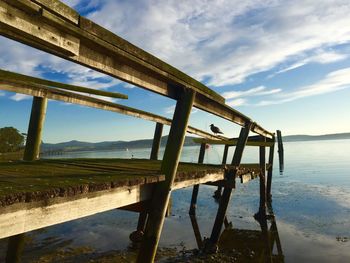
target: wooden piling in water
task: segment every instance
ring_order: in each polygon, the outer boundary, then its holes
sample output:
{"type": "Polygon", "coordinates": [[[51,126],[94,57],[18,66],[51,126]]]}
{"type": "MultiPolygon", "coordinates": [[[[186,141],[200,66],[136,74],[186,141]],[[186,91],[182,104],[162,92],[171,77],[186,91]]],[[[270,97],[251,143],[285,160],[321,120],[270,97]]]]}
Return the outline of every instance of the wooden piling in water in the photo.
{"type": "Polygon", "coordinates": [[[283,172],[284,168],[284,153],[282,137],[281,132],[280,130],[277,130],[277,134],[278,148],[279,160],[279,164],[280,172],[283,172]]]}
{"type": "MultiPolygon", "coordinates": [[[[224,187],[223,193],[220,201],[219,206],[210,238],[207,243],[205,249],[208,252],[212,252],[216,251],[217,243],[218,242],[224,220],[226,215],[228,204],[230,200],[232,189],[231,187],[224,187]]],[[[234,154],[231,164],[234,166],[238,166],[240,165],[243,153],[248,137],[252,124],[253,123],[249,122],[241,129],[237,145],[234,154]]],[[[227,177],[227,181],[234,182],[237,170],[237,168],[228,172],[227,177]]]]}
{"type": "Polygon", "coordinates": [[[33,100],[31,113],[27,136],[26,144],[23,159],[26,161],[31,161],[39,159],[41,140],[43,127],[46,113],[47,103],[47,98],[33,97],[33,100]]]}
{"type": "Polygon", "coordinates": [[[158,123],[157,121],[152,145],[152,147],[150,159],[153,160],[158,160],[158,157],[161,140],[163,130],[163,126],[165,126],[161,123],[158,123]]]}
{"type": "Polygon", "coordinates": [[[153,262],[155,257],[158,244],[162,228],[172,189],[172,187],[175,177],[180,157],[184,142],[185,136],[190,114],[196,93],[192,90],[184,89],[178,98],[168,139],[161,167],[161,173],[165,174],[165,181],[160,183],[155,186],[151,203],[149,218],[146,227],[144,236],[139,253],[137,258],[137,262],[153,262]]]}
{"type": "MultiPolygon", "coordinates": [[[[260,216],[265,216],[266,214],[266,151],[265,146],[259,146],[259,158],[260,168],[261,170],[259,178],[260,180],[260,197],[259,212],[258,212],[260,216]]],[[[264,137],[261,138],[264,139],[264,137]]]]}

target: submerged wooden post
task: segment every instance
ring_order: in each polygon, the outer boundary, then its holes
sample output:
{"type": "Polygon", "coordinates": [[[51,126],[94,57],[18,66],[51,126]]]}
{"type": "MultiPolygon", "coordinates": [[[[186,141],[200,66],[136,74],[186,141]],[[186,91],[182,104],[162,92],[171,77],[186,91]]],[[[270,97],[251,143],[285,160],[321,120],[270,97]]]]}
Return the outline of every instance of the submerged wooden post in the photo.
{"type": "Polygon", "coordinates": [[[161,173],[165,175],[165,181],[161,182],[156,185],[153,193],[149,216],[140,250],[138,255],[137,262],[142,263],[153,262],[155,257],[160,236],[164,221],[166,211],[169,201],[180,157],[184,142],[185,136],[190,114],[195,96],[195,91],[188,89],[184,89],[178,98],[170,130],[167,144],[165,150],[163,160],[161,166],[161,173]]]}
{"type": "MultiPolygon", "coordinates": [[[[196,210],[197,200],[199,189],[199,185],[197,184],[198,185],[194,185],[192,193],[190,208],[189,213],[191,222],[194,232],[198,248],[202,248],[202,238],[200,233],[198,224],[196,218],[196,210]]],[[[205,152],[205,148],[206,144],[202,143],[200,147],[200,151],[198,159],[198,163],[201,164],[203,163],[204,159],[205,152]]]]}
{"type": "MultiPolygon", "coordinates": [[[[270,146],[269,153],[269,166],[267,178],[267,190],[266,188],[267,201],[270,202],[272,201],[272,196],[271,192],[272,180],[273,168],[274,152],[275,144],[274,142],[272,146],[270,146]]],[[[275,142],[275,137],[273,137],[273,141],[275,142]]]]}
{"type": "Polygon", "coordinates": [[[27,161],[31,161],[35,160],[39,158],[42,133],[45,117],[47,105],[47,98],[33,97],[33,100],[29,125],[27,135],[26,143],[23,160],[27,161]]]}
{"type": "Polygon", "coordinates": [[[278,148],[279,160],[280,172],[283,172],[284,168],[284,152],[282,138],[281,131],[279,130],[277,130],[277,134],[278,148]]]}
{"type": "MultiPolygon", "coordinates": [[[[224,187],[223,193],[220,201],[219,206],[210,238],[207,242],[205,249],[208,252],[212,252],[217,250],[217,245],[226,214],[232,191],[232,187],[224,187]]],[[[237,168],[228,172],[227,177],[227,182],[234,182],[236,175],[238,166],[240,165],[243,153],[248,137],[252,124],[253,123],[249,122],[241,129],[239,137],[237,144],[231,164],[237,168]]]]}
{"type": "MultiPolygon", "coordinates": [[[[33,100],[29,125],[28,130],[26,143],[23,160],[28,161],[33,161],[39,158],[42,131],[44,123],[47,105],[47,99],[39,97],[33,97],[33,100]]],[[[25,241],[25,234],[21,234],[10,237],[8,241],[8,245],[6,257],[6,263],[16,263],[22,261],[20,260],[24,245],[25,241]]]]}

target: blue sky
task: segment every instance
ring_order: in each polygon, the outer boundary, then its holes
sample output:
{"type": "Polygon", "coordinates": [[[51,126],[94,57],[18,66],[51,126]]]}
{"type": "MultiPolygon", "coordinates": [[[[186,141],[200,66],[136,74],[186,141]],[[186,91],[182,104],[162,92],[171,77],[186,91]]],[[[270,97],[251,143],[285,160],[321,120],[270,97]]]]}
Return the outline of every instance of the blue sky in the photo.
{"type": "MultiPolygon", "coordinates": [[[[228,104],[247,115],[267,129],[272,131],[279,129],[285,134],[317,134],[350,132],[349,112],[350,84],[350,2],[346,0],[319,0],[270,1],[250,0],[245,1],[231,0],[202,0],[182,1],[140,0],[136,1],[118,0],[69,0],[64,2],[94,21],[199,80],[225,97],[228,104]]],[[[115,102],[132,106],[168,117],[173,115],[174,101],[111,78],[91,70],[4,38],[0,36],[0,68],[21,73],[98,89],[121,92],[129,95],[129,100],[114,100],[115,102]]],[[[43,137],[44,142],[58,142],[72,140],[94,141],[127,140],[152,137],[155,124],[127,116],[50,100],[43,137]]],[[[0,90],[0,127],[13,126],[26,133],[31,107],[31,98],[23,95],[6,92],[0,90]]],[[[190,125],[208,131],[211,123],[219,125],[228,137],[236,136],[239,129],[236,125],[196,109],[191,116],[190,125]]]]}

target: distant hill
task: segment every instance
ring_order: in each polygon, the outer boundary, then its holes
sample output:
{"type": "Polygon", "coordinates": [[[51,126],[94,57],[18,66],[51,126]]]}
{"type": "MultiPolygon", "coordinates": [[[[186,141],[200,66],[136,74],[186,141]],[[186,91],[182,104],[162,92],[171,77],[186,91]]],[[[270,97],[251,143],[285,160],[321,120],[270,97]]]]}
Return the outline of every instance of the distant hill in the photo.
{"type": "Polygon", "coordinates": [[[350,133],[338,133],[336,134],[317,135],[297,135],[283,136],[283,141],[285,142],[304,141],[308,141],[327,140],[333,140],[346,139],[350,139],[350,133]]]}
{"type": "MultiPolygon", "coordinates": [[[[142,139],[144,140],[124,141],[107,141],[95,143],[85,142],[74,140],[72,141],[53,144],[49,143],[43,143],[41,147],[41,152],[54,151],[63,151],[67,152],[76,151],[87,151],[120,150],[142,148],[151,148],[153,139],[142,139]]],[[[286,142],[307,141],[326,140],[350,139],[350,133],[341,133],[337,134],[332,134],[312,136],[313,135],[297,135],[283,136],[283,141],[286,142]]],[[[194,137],[188,136],[185,140],[185,146],[191,146],[198,145],[193,142],[194,137]]],[[[161,140],[161,146],[165,146],[168,138],[168,136],[163,136],[161,140]]]]}
{"type": "MultiPolygon", "coordinates": [[[[141,148],[151,148],[153,139],[142,139],[144,140],[124,141],[107,141],[95,143],[85,142],[75,140],[67,142],[58,143],[54,144],[50,143],[43,143],[41,147],[41,152],[54,151],[63,151],[67,152],[74,151],[86,151],[109,150],[119,150],[141,148]]],[[[193,137],[185,137],[185,146],[190,146],[197,145],[193,141],[193,137]]],[[[161,146],[165,146],[167,142],[168,136],[163,136],[161,140],[161,146]]]]}

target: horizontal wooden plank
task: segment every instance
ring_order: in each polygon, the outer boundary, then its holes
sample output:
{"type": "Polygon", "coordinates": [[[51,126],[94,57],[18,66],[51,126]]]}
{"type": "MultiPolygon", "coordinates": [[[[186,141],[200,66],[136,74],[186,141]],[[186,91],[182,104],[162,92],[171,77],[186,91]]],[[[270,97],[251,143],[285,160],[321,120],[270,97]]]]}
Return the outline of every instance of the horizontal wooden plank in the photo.
{"type": "Polygon", "coordinates": [[[28,83],[36,84],[45,86],[50,87],[59,88],[72,91],[84,93],[97,95],[106,97],[123,99],[127,99],[128,97],[127,95],[115,92],[110,92],[102,90],[93,89],[80,86],[67,84],[43,79],[24,75],[0,69],[0,82],[5,81],[19,84],[19,85],[23,84],[24,85],[28,83]]]}
{"type": "MultiPolygon", "coordinates": [[[[55,30],[59,30],[63,34],[72,34],[80,40],[79,47],[79,54],[71,56],[62,50],[38,40],[37,32],[30,32],[35,35],[31,37],[22,34],[23,32],[15,27],[15,21],[10,28],[0,28],[0,33],[8,37],[72,61],[89,67],[132,84],[155,92],[173,98],[177,98],[178,90],[184,88],[190,88],[197,91],[194,106],[205,111],[209,112],[238,124],[243,125],[251,121],[248,117],[224,104],[222,97],[209,89],[204,87],[196,82],[191,82],[187,75],[176,74],[167,67],[164,62],[156,60],[146,56],[141,49],[131,46],[127,49],[128,42],[112,41],[108,34],[102,33],[93,26],[87,26],[83,29],[73,25],[57,17],[45,9],[41,20],[32,17],[19,10],[15,10],[24,18],[26,23],[31,24],[37,27],[37,22],[40,21],[42,25],[55,24],[55,30]]],[[[253,126],[252,131],[270,137],[273,135],[257,124],[253,126]]],[[[0,18],[0,23],[4,24],[1,17],[0,18]]]]}
{"type": "MultiPolygon", "coordinates": [[[[50,88],[42,86],[37,84],[31,83],[26,83],[19,81],[14,82],[13,80],[9,81],[2,80],[0,76],[0,89],[32,96],[41,97],[61,101],[68,103],[76,104],[89,107],[110,111],[143,119],[164,124],[165,125],[171,125],[172,120],[161,116],[137,109],[119,104],[110,102],[100,99],[92,97],[57,89],[50,88]]],[[[196,128],[189,126],[187,128],[187,132],[193,134],[206,138],[211,139],[218,139],[218,137],[196,128]]]]}
{"type": "MultiPolygon", "coordinates": [[[[201,144],[203,143],[217,145],[228,145],[233,146],[237,145],[238,141],[238,139],[225,139],[227,140],[220,139],[222,140],[211,139],[195,138],[192,140],[196,143],[201,144]]],[[[275,144],[273,143],[275,142],[270,142],[254,141],[250,141],[249,138],[246,144],[248,146],[261,146],[270,147],[275,144]]]]}

